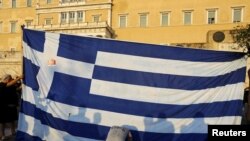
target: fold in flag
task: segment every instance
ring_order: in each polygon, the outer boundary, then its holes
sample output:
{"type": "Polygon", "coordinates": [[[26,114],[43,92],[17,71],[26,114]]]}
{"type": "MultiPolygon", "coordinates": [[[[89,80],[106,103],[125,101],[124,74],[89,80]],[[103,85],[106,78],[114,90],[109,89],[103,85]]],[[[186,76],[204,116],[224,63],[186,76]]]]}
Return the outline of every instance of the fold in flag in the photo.
{"type": "Polygon", "coordinates": [[[20,112],[17,136],[17,140],[31,141],[35,140],[58,141],[104,141],[107,136],[111,126],[124,126],[130,130],[135,141],[146,141],[187,140],[198,141],[207,140],[207,124],[240,124],[246,67],[246,60],[243,53],[238,53],[195,49],[165,46],[121,41],[43,32],[33,30],[23,29],[23,46],[24,82],[22,102],[20,112]]]}

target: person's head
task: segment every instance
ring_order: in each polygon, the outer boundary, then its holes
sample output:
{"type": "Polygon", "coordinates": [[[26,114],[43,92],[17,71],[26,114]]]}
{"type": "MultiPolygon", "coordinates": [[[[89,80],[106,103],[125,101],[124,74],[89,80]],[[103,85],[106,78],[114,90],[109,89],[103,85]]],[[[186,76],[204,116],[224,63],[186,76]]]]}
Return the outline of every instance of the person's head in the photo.
{"type": "Polygon", "coordinates": [[[11,75],[7,74],[5,74],[2,78],[2,82],[7,83],[11,80],[12,80],[12,79],[11,75]]]}

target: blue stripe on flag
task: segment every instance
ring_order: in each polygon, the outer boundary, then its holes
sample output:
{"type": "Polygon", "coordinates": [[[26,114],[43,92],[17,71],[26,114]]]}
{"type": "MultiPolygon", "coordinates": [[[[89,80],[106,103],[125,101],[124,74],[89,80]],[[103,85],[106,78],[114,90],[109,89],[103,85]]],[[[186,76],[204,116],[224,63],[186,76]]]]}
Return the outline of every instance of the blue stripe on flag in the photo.
{"type": "Polygon", "coordinates": [[[108,111],[112,111],[120,113],[142,116],[146,116],[150,115],[153,117],[159,117],[158,113],[164,113],[165,117],[178,118],[184,118],[195,117],[196,111],[202,112],[207,117],[228,116],[241,115],[241,110],[238,108],[242,106],[242,100],[236,100],[219,102],[207,103],[196,104],[184,105],[176,105],[164,104],[152,103],[136,101],[126,100],[113,98],[94,95],[87,92],[86,88],[84,89],[83,87],[89,87],[89,81],[87,80],[77,78],[71,78],[72,81],[68,81],[70,76],[56,73],[52,86],[51,90],[50,90],[48,98],[55,101],[75,106],[82,107],[86,107],[108,111]],[[54,85],[59,82],[61,82],[60,85],[54,85]],[[71,89],[74,85],[74,91],[71,89]],[[229,108],[230,106],[230,110],[225,110],[229,108]]]}
{"type": "Polygon", "coordinates": [[[77,36],[73,36],[63,35],[64,34],[60,35],[60,41],[59,45],[58,56],[59,56],[71,59],[85,62],[90,63],[95,63],[97,49],[95,45],[93,48],[92,43],[91,43],[85,38],[77,36]]]}
{"type": "Polygon", "coordinates": [[[24,33],[23,36],[23,41],[27,43],[31,48],[41,52],[43,52],[44,48],[45,38],[45,32],[40,31],[36,31],[27,29],[24,30],[26,31],[22,33],[24,33]]]}
{"type": "Polygon", "coordinates": [[[107,40],[101,39],[103,40],[98,40],[99,51],[111,52],[116,53],[133,55],[140,56],[158,58],[168,59],[179,60],[189,61],[210,62],[221,62],[232,61],[240,58],[244,55],[240,53],[225,52],[221,51],[215,51],[203,50],[188,48],[179,47],[163,46],[149,44],[137,43],[121,41],[113,40],[107,40]]]}
{"type": "Polygon", "coordinates": [[[172,75],[164,74],[160,74],[147,72],[143,72],[128,70],[112,68],[99,66],[95,66],[93,77],[95,79],[103,80],[122,83],[138,85],[155,87],[164,88],[183,89],[184,90],[198,90],[216,87],[220,86],[224,86],[228,84],[232,84],[245,81],[245,77],[240,74],[245,74],[246,68],[242,68],[230,73],[219,76],[210,77],[206,77],[184,76],[172,75]]]}
{"type": "MultiPolygon", "coordinates": [[[[25,114],[33,117],[41,121],[42,124],[47,125],[50,127],[63,131],[65,131],[74,136],[96,139],[105,139],[106,136],[109,130],[109,127],[94,125],[96,124],[86,123],[82,123],[64,120],[59,118],[54,117],[50,114],[45,112],[40,109],[35,107],[36,106],[28,102],[23,101],[22,106],[20,111],[25,114]],[[98,134],[98,130],[101,133],[103,134],[98,134]]],[[[82,115],[83,117],[81,118],[84,118],[84,115],[82,115]]]]}
{"type": "Polygon", "coordinates": [[[91,80],[83,78],[72,76],[65,74],[60,73],[55,71],[53,81],[47,98],[60,102],[68,102],[68,104],[73,104],[79,106],[85,107],[84,104],[85,104],[88,97],[90,86],[91,80]]]}
{"type": "Polygon", "coordinates": [[[39,67],[35,65],[29,60],[24,57],[23,58],[23,65],[24,71],[23,73],[25,77],[24,76],[23,83],[26,85],[32,88],[32,89],[37,91],[39,88],[38,82],[36,78],[37,75],[40,68],[41,67],[39,67]]]}
{"type": "MultiPolygon", "coordinates": [[[[197,112],[199,112],[203,113],[205,117],[209,117],[232,116],[240,116],[241,114],[242,100],[236,100],[219,102],[207,103],[198,104],[180,105],[176,105],[162,104],[142,102],[127,100],[104,97],[95,95],[91,95],[89,102],[87,105],[87,107],[104,110],[106,111],[110,111],[132,115],[145,116],[151,117],[168,118],[191,118],[196,117],[197,112]]],[[[67,103],[70,101],[63,101],[67,103]]],[[[69,103],[73,104],[73,101],[69,103]]]]}
{"type": "Polygon", "coordinates": [[[44,141],[38,137],[34,136],[32,136],[26,133],[21,131],[17,131],[15,139],[17,141],[44,141]]]}
{"type": "Polygon", "coordinates": [[[128,42],[123,41],[111,40],[101,39],[88,37],[72,36],[61,34],[60,37],[60,48],[62,51],[59,50],[59,56],[81,61],[85,61],[90,63],[94,63],[95,59],[96,51],[102,51],[116,53],[132,55],[148,57],[167,59],[180,60],[188,61],[211,62],[221,62],[232,61],[240,58],[244,55],[241,53],[237,53],[218,51],[201,50],[188,48],[170,47],[148,44],[128,42]],[[178,56],[177,54],[178,51],[178,56]]]}
{"type": "MultiPolygon", "coordinates": [[[[21,108],[21,112],[27,115],[34,117],[38,120],[40,120],[42,124],[47,125],[60,131],[64,131],[74,136],[89,138],[103,140],[105,140],[106,137],[110,128],[110,127],[98,125],[96,124],[86,123],[82,123],[64,120],[57,118],[54,117],[50,114],[35,107],[35,105],[31,104],[28,102],[23,101],[23,104],[21,108]]],[[[191,139],[195,141],[197,140],[198,141],[203,140],[207,138],[207,134],[195,133],[178,134],[172,133],[155,133],[151,132],[135,131],[135,129],[131,130],[133,137],[134,140],[139,141],[153,141],[155,140],[160,141],[164,141],[172,139],[175,140],[184,140],[191,139]]],[[[84,114],[83,117],[84,119],[84,114]]],[[[31,140],[26,140],[29,141],[31,140]]]]}

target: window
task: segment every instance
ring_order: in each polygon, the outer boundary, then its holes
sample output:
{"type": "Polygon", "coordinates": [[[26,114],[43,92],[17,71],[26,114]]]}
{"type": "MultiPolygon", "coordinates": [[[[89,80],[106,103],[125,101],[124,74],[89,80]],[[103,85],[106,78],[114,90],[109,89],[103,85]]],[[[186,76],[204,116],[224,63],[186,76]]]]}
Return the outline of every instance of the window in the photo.
{"type": "Polygon", "coordinates": [[[207,24],[215,24],[216,22],[216,10],[208,10],[207,13],[207,24]]]}
{"type": "Polygon", "coordinates": [[[49,19],[45,19],[45,25],[51,25],[52,23],[52,19],[50,17],[49,19]]]}
{"type": "Polygon", "coordinates": [[[12,8],[16,8],[16,0],[12,0],[12,8]]]}
{"type": "Polygon", "coordinates": [[[0,20],[0,33],[2,33],[2,22],[0,20]]]}
{"type": "Polygon", "coordinates": [[[233,21],[234,23],[239,22],[243,21],[242,20],[242,10],[243,12],[242,8],[233,8],[233,21]]]}
{"type": "Polygon", "coordinates": [[[32,5],[32,0],[27,0],[27,7],[31,7],[32,5]]]}
{"type": "Polygon", "coordinates": [[[16,48],[12,47],[10,49],[11,52],[15,52],[16,50],[16,48]]]}
{"type": "Polygon", "coordinates": [[[140,27],[146,27],[147,25],[147,14],[140,14],[140,27]]]}
{"type": "Polygon", "coordinates": [[[93,15],[93,22],[99,22],[100,20],[100,15],[93,15]]]}
{"type": "Polygon", "coordinates": [[[161,15],[161,26],[168,26],[169,24],[169,12],[162,12],[161,15]]]}
{"type": "Polygon", "coordinates": [[[62,12],[61,15],[61,24],[63,24],[67,23],[67,13],[66,12],[62,12]]]}
{"type": "Polygon", "coordinates": [[[77,22],[83,22],[83,11],[78,11],[77,14],[77,22]]]}
{"type": "Polygon", "coordinates": [[[10,23],[11,25],[11,33],[15,33],[16,31],[16,22],[12,22],[10,23]]]}
{"type": "Polygon", "coordinates": [[[25,21],[26,23],[27,28],[28,27],[32,25],[32,20],[27,20],[25,21]]]}
{"type": "Polygon", "coordinates": [[[122,28],[126,27],[127,25],[127,15],[120,15],[119,18],[119,27],[122,28]]]}
{"type": "Polygon", "coordinates": [[[85,0],[62,0],[62,3],[68,3],[71,2],[69,3],[78,2],[83,2],[85,0]]]}
{"type": "Polygon", "coordinates": [[[68,0],[62,0],[62,3],[64,3],[68,2],[68,0]]]}
{"type": "Polygon", "coordinates": [[[47,4],[51,3],[53,1],[51,0],[47,0],[47,4]]]}
{"type": "Polygon", "coordinates": [[[184,11],[184,25],[188,25],[192,24],[192,11],[184,11]]]}
{"type": "Polygon", "coordinates": [[[75,21],[75,12],[69,12],[69,23],[74,23],[75,21]]]}

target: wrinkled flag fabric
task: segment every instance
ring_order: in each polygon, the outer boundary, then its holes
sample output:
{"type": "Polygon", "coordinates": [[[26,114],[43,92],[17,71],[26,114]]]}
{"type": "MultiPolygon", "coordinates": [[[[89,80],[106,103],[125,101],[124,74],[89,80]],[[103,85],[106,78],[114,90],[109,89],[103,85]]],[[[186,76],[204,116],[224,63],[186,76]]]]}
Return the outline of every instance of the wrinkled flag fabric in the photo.
{"type": "Polygon", "coordinates": [[[240,124],[241,120],[243,94],[246,71],[246,60],[243,53],[216,51],[185,48],[130,42],[99,38],[76,36],[23,29],[23,60],[24,70],[23,93],[16,140],[35,141],[104,141],[107,136],[111,126],[121,126],[129,129],[135,141],[146,141],[187,140],[198,141],[207,140],[207,124],[240,124]]]}

